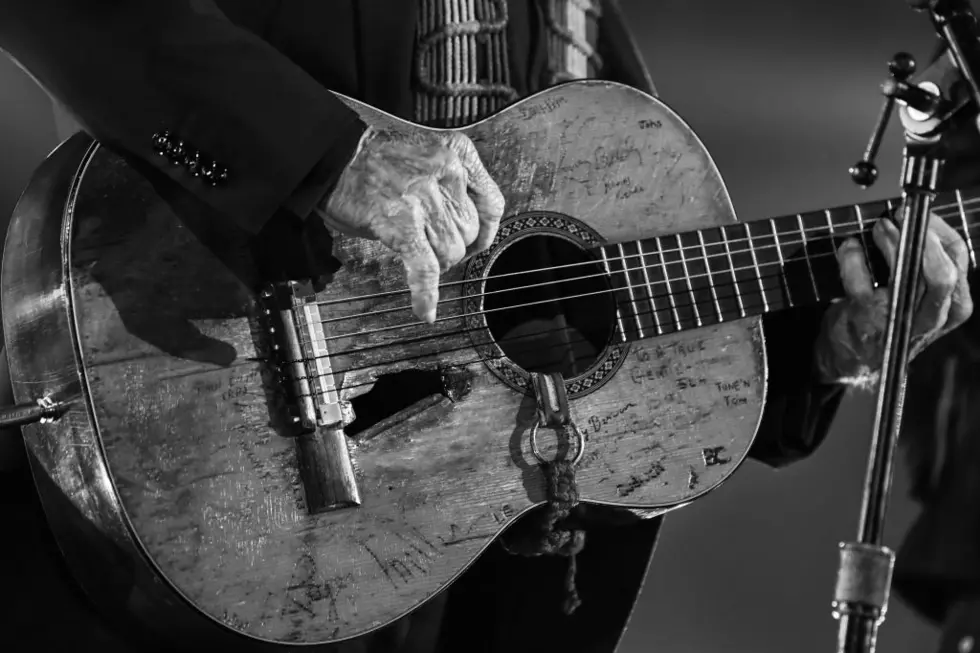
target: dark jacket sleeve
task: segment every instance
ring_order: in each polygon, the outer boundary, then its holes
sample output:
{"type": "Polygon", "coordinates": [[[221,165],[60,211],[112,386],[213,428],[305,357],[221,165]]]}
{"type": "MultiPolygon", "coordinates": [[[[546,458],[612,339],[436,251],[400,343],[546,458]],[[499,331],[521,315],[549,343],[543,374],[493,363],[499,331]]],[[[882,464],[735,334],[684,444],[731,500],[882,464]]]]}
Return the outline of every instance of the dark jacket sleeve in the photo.
{"type": "Polygon", "coordinates": [[[766,315],[763,320],[768,366],[768,387],[766,404],[755,442],[749,453],[750,457],[774,467],[780,467],[804,458],[813,453],[826,437],[846,389],[844,385],[820,383],[817,379],[814,351],[826,306],[818,305],[766,315]]]}
{"type": "Polygon", "coordinates": [[[352,156],[364,127],[354,112],[290,60],[256,36],[230,22],[210,0],[5,0],[0,6],[0,47],[27,70],[48,93],[67,107],[87,132],[104,144],[148,162],[250,233],[258,233],[278,209],[285,208],[305,218],[352,156]],[[227,180],[213,187],[188,172],[185,166],[172,164],[154,149],[154,134],[167,130],[186,147],[228,169],[227,180]]]}

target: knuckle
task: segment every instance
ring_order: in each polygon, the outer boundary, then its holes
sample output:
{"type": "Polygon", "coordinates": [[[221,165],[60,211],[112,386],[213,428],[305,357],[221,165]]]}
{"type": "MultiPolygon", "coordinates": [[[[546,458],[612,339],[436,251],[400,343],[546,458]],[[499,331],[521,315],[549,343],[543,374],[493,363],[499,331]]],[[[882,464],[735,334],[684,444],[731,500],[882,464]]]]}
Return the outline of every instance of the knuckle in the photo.
{"type": "Polygon", "coordinates": [[[960,267],[965,267],[969,260],[969,253],[968,248],[964,240],[958,237],[950,244],[950,255],[954,262],[960,267]]]}
{"type": "Polygon", "coordinates": [[[446,147],[457,155],[461,159],[469,161],[471,152],[475,149],[471,140],[465,134],[458,132],[452,132],[446,142],[446,147]]]}
{"type": "Polygon", "coordinates": [[[454,132],[457,146],[460,151],[467,153],[475,152],[475,146],[472,140],[467,135],[460,132],[454,132]]]}
{"type": "Polygon", "coordinates": [[[842,272],[849,271],[852,267],[863,263],[864,259],[864,253],[860,246],[856,243],[852,243],[845,241],[839,247],[837,251],[837,257],[841,264],[842,268],[842,272]]]}
{"type": "Polygon", "coordinates": [[[506,201],[502,192],[495,182],[491,181],[492,185],[492,195],[493,199],[492,204],[492,209],[493,217],[498,220],[503,216],[506,205],[506,201]]]}
{"type": "Polygon", "coordinates": [[[957,323],[961,323],[967,320],[973,313],[974,307],[974,303],[969,293],[961,293],[953,297],[950,307],[950,322],[955,316],[957,323]]]}
{"type": "Polygon", "coordinates": [[[406,264],[410,272],[410,276],[417,285],[423,289],[427,288],[437,281],[440,273],[440,264],[435,252],[431,254],[421,255],[410,260],[406,264]]]}
{"type": "Polygon", "coordinates": [[[959,276],[957,268],[947,259],[936,276],[935,285],[944,292],[949,293],[953,291],[957,284],[959,276]]]}
{"type": "Polygon", "coordinates": [[[959,305],[959,323],[965,322],[972,317],[974,310],[974,305],[972,301],[968,301],[959,305]]]}
{"type": "Polygon", "coordinates": [[[449,242],[446,247],[442,248],[439,254],[439,258],[440,270],[444,272],[458,263],[464,258],[466,251],[465,245],[461,239],[456,238],[449,242]]]}

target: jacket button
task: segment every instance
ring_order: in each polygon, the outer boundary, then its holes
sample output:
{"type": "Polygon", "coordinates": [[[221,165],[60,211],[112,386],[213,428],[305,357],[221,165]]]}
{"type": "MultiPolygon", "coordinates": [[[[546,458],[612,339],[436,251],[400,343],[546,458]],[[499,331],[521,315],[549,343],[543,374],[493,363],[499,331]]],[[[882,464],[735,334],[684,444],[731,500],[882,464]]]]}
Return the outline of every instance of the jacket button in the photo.
{"type": "Polygon", "coordinates": [[[152,138],[153,149],[159,153],[163,154],[166,150],[172,139],[172,133],[168,130],[164,130],[155,133],[152,138]]]}
{"type": "Polygon", "coordinates": [[[170,140],[165,147],[165,155],[173,164],[180,164],[186,151],[186,147],[184,141],[176,141],[170,140]]]}
{"type": "Polygon", "coordinates": [[[200,175],[203,163],[201,154],[198,150],[194,150],[187,153],[182,162],[184,167],[191,175],[196,177],[200,175]]]}
{"type": "Polygon", "coordinates": [[[212,161],[205,166],[201,173],[203,178],[212,186],[216,186],[227,181],[228,175],[228,170],[216,162],[212,161]]]}

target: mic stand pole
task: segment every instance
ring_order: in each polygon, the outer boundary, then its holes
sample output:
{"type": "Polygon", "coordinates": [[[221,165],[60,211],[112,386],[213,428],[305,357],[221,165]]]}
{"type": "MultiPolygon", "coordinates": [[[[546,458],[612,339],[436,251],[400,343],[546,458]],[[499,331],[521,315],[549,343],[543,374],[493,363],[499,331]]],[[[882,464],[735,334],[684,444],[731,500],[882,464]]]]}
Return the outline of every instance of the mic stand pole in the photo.
{"type": "Polygon", "coordinates": [[[833,615],[838,621],[837,653],[874,653],[878,628],[885,619],[895,558],[894,552],[882,544],[888,496],[891,486],[900,427],[918,286],[931,206],[939,181],[945,147],[943,138],[951,118],[970,101],[974,117],[980,93],[964,52],[968,43],[961,30],[975,24],[968,2],[911,0],[916,9],[929,11],[937,31],[946,43],[950,57],[969,87],[969,98],[953,102],[943,97],[938,86],[932,82],[913,85],[906,81],[915,69],[913,57],[900,52],[890,64],[891,78],[881,86],[887,99],[862,161],[849,170],[855,182],[866,187],[873,183],[877,175],[873,160],[896,100],[905,105],[903,119],[907,130],[901,178],[903,195],[900,239],[892,273],[889,308],[871,446],[863,494],[858,540],[839,544],[839,565],[834,594],[833,615]]]}

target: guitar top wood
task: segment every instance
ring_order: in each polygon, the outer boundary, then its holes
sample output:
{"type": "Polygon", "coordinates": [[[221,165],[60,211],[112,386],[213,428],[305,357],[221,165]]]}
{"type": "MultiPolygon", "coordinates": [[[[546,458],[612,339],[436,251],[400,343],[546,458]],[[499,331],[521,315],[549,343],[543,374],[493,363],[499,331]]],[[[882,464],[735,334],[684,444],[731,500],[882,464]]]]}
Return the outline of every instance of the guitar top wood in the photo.
{"type": "MultiPolygon", "coordinates": [[[[63,357],[77,356],[82,375],[19,376],[28,366],[13,347],[11,368],[19,401],[42,389],[80,402],[64,421],[25,428],[33,454],[81,514],[102,514],[98,502],[115,500],[132,535],[162,578],[199,611],[245,637],[277,643],[327,643],[363,635],[404,615],[446,587],[516,519],[545,500],[544,481],[528,441],[536,418],[534,398],[525,391],[528,373],[502,356],[486,324],[484,285],[453,283],[481,277],[508,245],[532,235],[557,236],[585,248],[735,222],[735,214],[720,174],[694,132],[665,104],[630,88],[603,82],[580,82],[552,88],[466,129],[507,199],[507,214],[494,248],[445,275],[437,324],[414,323],[408,310],[401,262],[376,242],[338,237],[334,253],[344,266],[316,299],[335,384],[344,402],[369,392],[377,380],[405,371],[439,373],[450,380],[450,390],[347,439],[360,505],[309,514],[295,444],[283,428],[281,384],[267,363],[271,353],[245,239],[169,201],[125,159],[97,146],[79,175],[65,220],[65,297],[78,351],[62,348],[63,357]]],[[[625,343],[613,337],[588,370],[566,379],[571,417],[586,441],[576,473],[581,500],[614,507],[668,510],[695,499],[721,484],[744,459],[757,429],[765,398],[765,353],[758,317],[658,336],[651,332],[625,343]]],[[[399,129],[419,128],[348,99],[369,124],[399,129]]],[[[29,317],[31,309],[7,296],[5,323],[29,317]]],[[[553,452],[554,434],[542,429],[539,443],[553,452]]]]}

